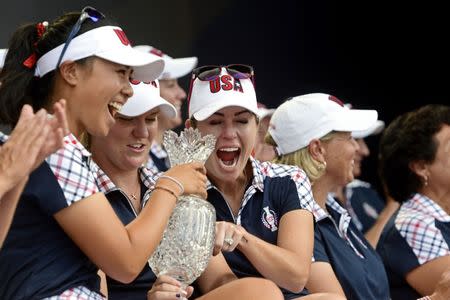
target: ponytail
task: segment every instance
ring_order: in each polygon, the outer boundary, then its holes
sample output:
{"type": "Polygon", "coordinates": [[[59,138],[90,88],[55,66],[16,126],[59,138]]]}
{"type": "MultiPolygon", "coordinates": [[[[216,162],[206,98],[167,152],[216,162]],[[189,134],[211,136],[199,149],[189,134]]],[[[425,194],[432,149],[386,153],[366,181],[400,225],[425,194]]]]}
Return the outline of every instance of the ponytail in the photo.
{"type": "Polygon", "coordinates": [[[8,51],[5,60],[4,66],[0,74],[0,122],[14,126],[17,122],[21,108],[25,104],[30,104],[36,109],[35,105],[30,98],[30,93],[34,79],[34,68],[27,67],[22,63],[35,52],[34,44],[37,42],[38,36],[35,24],[26,24],[17,29],[10,41],[8,47],[8,51]]]}

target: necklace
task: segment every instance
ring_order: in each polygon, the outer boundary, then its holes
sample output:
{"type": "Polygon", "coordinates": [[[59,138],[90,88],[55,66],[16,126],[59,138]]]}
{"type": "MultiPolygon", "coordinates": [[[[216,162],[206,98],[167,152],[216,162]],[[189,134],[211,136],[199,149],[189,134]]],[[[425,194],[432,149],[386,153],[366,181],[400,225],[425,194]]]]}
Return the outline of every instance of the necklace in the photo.
{"type": "Polygon", "coordinates": [[[140,193],[140,183],[137,188],[135,193],[126,193],[135,201],[139,201],[140,197],[139,195],[140,193]]]}
{"type": "Polygon", "coordinates": [[[130,203],[137,214],[139,213],[141,209],[140,196],[140,188],[141,188],[140,184],[139,184],[135,193],[127,193],[126,191],[126,194],[129,198],[130,203]]]}

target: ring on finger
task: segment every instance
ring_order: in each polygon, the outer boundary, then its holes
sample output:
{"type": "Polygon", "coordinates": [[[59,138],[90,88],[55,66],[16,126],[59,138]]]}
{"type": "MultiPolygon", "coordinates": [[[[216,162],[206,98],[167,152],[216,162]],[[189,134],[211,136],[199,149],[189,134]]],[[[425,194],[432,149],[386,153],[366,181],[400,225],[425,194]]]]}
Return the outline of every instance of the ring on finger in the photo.
{"type": "Polygon", "coordinates": [[[231,246],[234,242],[234,240],[230,237],[226,238],[225,237],[224,242],[229,246],[231,246]]]}

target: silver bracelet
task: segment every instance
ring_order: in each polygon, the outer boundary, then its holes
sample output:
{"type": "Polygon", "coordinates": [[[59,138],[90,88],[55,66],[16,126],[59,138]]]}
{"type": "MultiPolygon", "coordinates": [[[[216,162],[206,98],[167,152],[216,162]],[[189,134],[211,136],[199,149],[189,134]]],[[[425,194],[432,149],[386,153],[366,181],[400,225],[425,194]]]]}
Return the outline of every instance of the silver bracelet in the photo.
{"type": "Polygon", "coordinates": [[[427,296],[422,297],[417,299],[418,300],[431,300],[431,297],[427,295],[427,296]]]}
{"type": "Polygon", "coordinates": [[[158,178],[164,178],[170,180],[176,184],[177,184],[180,189],[180,195],[184,194],[184,187],[181,182],[174,178],[170,176],[166,175],[162,175],[158,178]]]}

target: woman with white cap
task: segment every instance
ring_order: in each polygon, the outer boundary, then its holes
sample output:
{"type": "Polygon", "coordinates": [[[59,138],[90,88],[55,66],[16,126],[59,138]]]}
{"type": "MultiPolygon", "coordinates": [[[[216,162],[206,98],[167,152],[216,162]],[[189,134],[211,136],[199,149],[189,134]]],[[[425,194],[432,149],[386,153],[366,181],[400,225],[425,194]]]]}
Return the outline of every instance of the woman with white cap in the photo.
{"type": "MultiPolygon", "coordinates": [[[[113,25],[99,12],[91,7],[85,7],[81,12],[64,14],[51,23],[26,24],[20,27],[11,38],[4,66],[0,78],[0,120],[14,126],[17,121],[21,107],[26,103],[30,103],[36,111],[41,108],[51,109],[53,103],[62,98],[66,99],[67,120],[70,133],[64,139],[64,148],[51,155],[31,174],[22,194],[8,235],[0,253],[0,299],[7,299],[104,299],[100,293],[97,272],[99,266],[107,275],[127,283],[137,276],[158,244],[177,198],[182,192],[171,179],[158,179],[151,201],[134,221],[125,227],[117,216],[103,193],[99,192],[95,179],[95,165],[90,158],[90,153],[78,142],[84,132],[94,136],[106,136],[115,122],[114,116],[132,94],[129,77],[144,81],[151,81],[158,77],[163,68],[163,61],[152,55],[133,50],[122,28],[113,25]]],[[[190,164],[174,168],[166,173],[183,184],[185,192],[205,195],[205,178],[203,166],[199,164],[190,164]]]]}
{"type": "MultiPolygon", "coordinates": [[[[151,144],[156,133],[157,121],[162,114],[173,118],[177,113],[175,107],[160,97],[158,80],[148,83],[132,81],[134,94],[115,116],[116,122],[106,137],[91,137],[89,142],[93,157],[99,167],[96,173],[100,190],[105,193],[114,210],[125,226],[135,220],[149,200],[151,191],[155,185],[155,177],[145,166],[151,144]]],[[[245,281],[238,281],[231,284],[225,284],[229,281],[235,281],[236,277],[232,273],[222,256],[215,256],[211,261],[199,280],[199,287],[205,294],[201,299],[239,299],[253,297],[260,299],[277,299],[277,294],[281,300],[281,295],[274,284],[256,279],[245,281]],[[238,289],[246,289],[245,294],[237,293],[238,289]],[[206,276],[210,282],[201,279],[206,276]],[[216,290],[220,284],[221,288],[216,290]]],[[[149,294],[149,299],[175,299],[190,296],[193,288],[189,287],[186,291],[181,289],[176,280],[164,275],[157,279],[147,263],[136,279],[127,285],[107,276],[108,299],[135,300],[145,300],[149,294]],[[161,284],[167,286],[170,282],[174,283],[172,290],[161,290],[161,284]]]]}
{"type": "MultiPolygon", "coordinates": [[[[385,125],[383,121],[377,120],[371,127],[365,130],[357,131],[352,132],[352,136],[358,144],[358,148],[355,154],[353,170],[354,180],[347,184],[338,188],[333,195],[342,205],[348,212],[357,228],[363,233],[369,243],[375,248],[384,227],[392,215],[398,208],[399,204],[387,195],[385,202],[378,192],[374,189],[370,183],[358,179],[362,173],[362,161],[370,155],[370,150],[364,139],[370,136],[378,134],[383,130],[385,125]]],[[[351,104],[345,104],[346,107],[352,108],[351,104]]]]}
{"type": "MultiPolygon", "coordinates": [[[[185,126],[198,128],[202,134],[213,134],[217,139],[215,149],[205,164],[209,182],[207,200],[215,207],[217,216],[215,253],[222,252],[234,273],[240,278],[247,277],[262,277],[272,280],[282,289],[285,299],[294,299],[304,296],[303,290],[308,279],[313,247],[313,212],[314,203],[309,182],[304,172],[299,167],[260,162],[251,157],[255,142],[258,127],[257,106],[253,68],[245,65],[230,65],[226,66],[207,66],[198,68],[193,71],[189,101],[189,118],[185,126]]],[[[312,298],[327,297],[327,295],[311,295],[306,297],[312,298]]],[[[332,299],[340,299],[338,295],[332,299]]]]}
{"type": "Polygon", "coordinates": [[[295,97],[279,106],[272,117],[266,141],[277,147],[279,155],[274,161],[299,166],[305,171],[312,183],[312,189],[316,203],[314,214],[316,222],[313,261],[307,287],[310,292],[331,292],[343,294],[349,299],[389,299],[389,287],[383,265],[377,254],[354,224],[347,212],[328,193],[353,180],[353,163],[358,146],[350,132],[369,128],[377,120],[377,112],[369,110],[349,110],[336,98],[327,94],[315,93],[295,97]]]}
{"type": "Polygon", "coordinates": [[[179,84],[177,79],[189,74],[197,64],[197,57],[173,58],[156,48],[148,45],[140,45],[134,47],[135,49],[156,55],[162,58],[165,64],[163,72],[159,77],[161,96],[163,98],[173,105],[174,105],[177,110],[177,115],[173,117],[162,115],[158,120],[157,134],[150,150],[150,159],[148,160],[147,167],[156,172],[162,172],[167,170],[169,166],[167,153],[162,145],[163,135],[166,130],[173,129],[183,124],[183,116],[181,110],[182,105],[186,97],[186,92],[179,84]]]}

